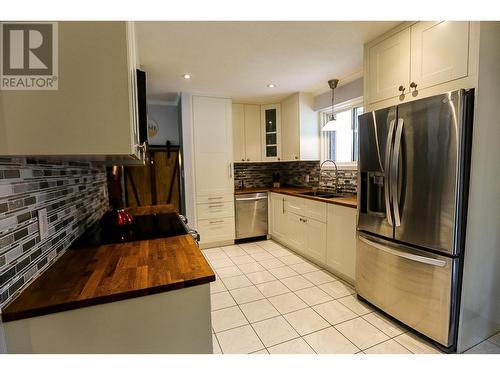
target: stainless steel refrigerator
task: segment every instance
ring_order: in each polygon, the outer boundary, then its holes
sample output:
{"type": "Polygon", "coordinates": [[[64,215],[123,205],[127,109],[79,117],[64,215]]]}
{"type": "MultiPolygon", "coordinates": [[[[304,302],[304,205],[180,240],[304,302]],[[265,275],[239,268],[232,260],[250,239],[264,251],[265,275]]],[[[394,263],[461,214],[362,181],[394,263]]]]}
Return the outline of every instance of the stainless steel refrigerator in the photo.
{"type": "Polygon", "coordinates": [[[459,90],[363,114],[359,118],[359,153],[358,170],[359,174],[356,276],[356,290],[358,295],[400,321],[452,351],[456,345],[461,276],[464,252],[474,90],[459,90]]]}

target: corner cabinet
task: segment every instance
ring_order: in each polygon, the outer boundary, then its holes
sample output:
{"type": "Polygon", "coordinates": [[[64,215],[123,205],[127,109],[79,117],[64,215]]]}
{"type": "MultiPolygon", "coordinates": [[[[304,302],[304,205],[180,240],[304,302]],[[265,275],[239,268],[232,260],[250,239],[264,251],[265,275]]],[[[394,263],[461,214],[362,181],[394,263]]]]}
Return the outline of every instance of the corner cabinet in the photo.
{"type": "Polygon", "coordinates": [[[262,152],[262,161],[277,161],[281,160],[281,107],[279,103],[277,104],[261,105],[261,122],[262,144],[263,145],[262,152]]]}
{"type": "Polygon", "coordinates": [[[394,30],[365,45],[364,54],[364,93],[365,109],[369,111],[429,96],[456,89],[473,87],[477,70],[477,62],[475,56],[475,52],[478,47],[478,22],[439,21],[435,22],[429,22],[404,23],[394,30]]]}
{"type": "Polygon", "coordinates": [[[251,162],[260,161],[262,157],[261,116],[261,110],[260,105],[248,104],[239,104],[233,103],[232,107],[233,117],[233,158],[235,162],[251,162]]]}
{"type": "Polygon", "coordinates": [[[202,247],[209,247],[215,244],[224,244],[233,243],[235,236],[234,207],[234,191],[232,135],[232,105],[230,99],[198,96],[192,96],[192,113],[194,156],[194,181],[197,223],[196,228],[200,234],[202,247]]]}
{"type": "Polygon", "coordinates": [[[58,89],[49,91],[0,91],[0,155],[70,156],[85,159],[114,160],[139,158],[138,137],[136,71],[138,65],[133,22],[88,22],[58,22],[58,89]]]}
{"type": "Polygon", "coordinates": [[[319,124],[316,112],[314,110],[314,98],[313,94],[300,92],[292,95],[284,99],[281,103],[281,140],[281,157],[283,161],[306,160],[319,160],[319,151],[320,147],[319,138],[319,124]]]}

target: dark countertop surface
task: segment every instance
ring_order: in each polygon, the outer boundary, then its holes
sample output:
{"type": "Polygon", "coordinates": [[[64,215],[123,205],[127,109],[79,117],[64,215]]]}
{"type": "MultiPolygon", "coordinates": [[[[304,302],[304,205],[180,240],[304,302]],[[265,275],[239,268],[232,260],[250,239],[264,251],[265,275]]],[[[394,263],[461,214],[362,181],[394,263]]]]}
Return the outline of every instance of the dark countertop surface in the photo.
{"type": "MultiPolygon", "coordinates": [[[[163,292],[208,283],[215,280],[215,275],[191,236],[187,234],[172,237],[124,243],[95,246],[83,248],[70,248],[52,265],[2,311],[2,320],[6,322],[38,316],[163,292]]],[[[171,205],[164,205],[128,209],[133,216],[157,213],[170,213],[175,211],[171,205]]]]}
{"type": "Polygon", "coordinates": [[[262,192],[272,192],[294,196],[328,203],[340,205],[352,208],[357,208],[357,194],[349,195],[344,197],[326,198],[317,197],[313,196],[302,195],[298,193],[301,193],[313,190],[309,188],[289,187],[285,187],[275,188],[270,187],[268,188],[250,188],[235,190],[235,195],[244,194],[248,194],[262,192]]]}

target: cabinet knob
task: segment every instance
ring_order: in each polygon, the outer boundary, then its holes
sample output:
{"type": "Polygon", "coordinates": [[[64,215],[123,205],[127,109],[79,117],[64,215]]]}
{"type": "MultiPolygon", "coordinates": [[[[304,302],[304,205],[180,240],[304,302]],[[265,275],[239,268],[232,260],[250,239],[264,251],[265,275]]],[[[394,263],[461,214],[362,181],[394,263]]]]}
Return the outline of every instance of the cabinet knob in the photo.
{"type": "Polygon", "coordinates": [[[279,156],[278,158],[278,162],[280,160],[279,156]]]}
{"type": "Polygon", "coordinates": [[[298,156],[295,156],[296,161],[298,158],[298,156]]]}
{"type": "Polygon", "coordinates": [[[247,161],[250,161],[249,157],[248,159],[247,157],[247,161]]]}
{"type": "Polygon", "coordinates": [[[415,82],[411,82],[410,84],[410,88],[416,89],[417,85],[415,82]]]}
{"type": "Polygon", "coordinates": [[[242,157],[241,161],[245,161],[244,157],[243,159],[242,157]]]}
{"type": "Polygon", "coordinates": [[[401,93],[404,93],[405,89],[405,87],[401,85],[400,85],[398,89],[401,93]]]}

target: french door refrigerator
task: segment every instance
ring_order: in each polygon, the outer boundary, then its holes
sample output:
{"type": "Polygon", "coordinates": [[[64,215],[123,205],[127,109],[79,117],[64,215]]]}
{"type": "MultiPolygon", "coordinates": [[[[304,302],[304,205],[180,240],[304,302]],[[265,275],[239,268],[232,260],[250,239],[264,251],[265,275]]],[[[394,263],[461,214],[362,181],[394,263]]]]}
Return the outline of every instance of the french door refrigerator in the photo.
{"type": "Polygon", "coordinates": [[[450,350],[456,346],[459,301],[465,234],[474,91],[459,90],[363,114],[359,118],[359,184],[356,273],[356,290],[357,294],[390,315],[450,350]]]}

